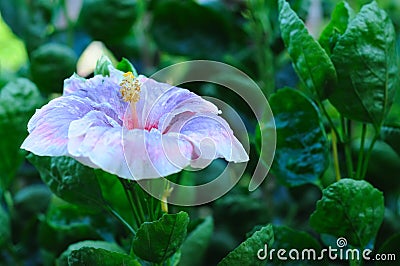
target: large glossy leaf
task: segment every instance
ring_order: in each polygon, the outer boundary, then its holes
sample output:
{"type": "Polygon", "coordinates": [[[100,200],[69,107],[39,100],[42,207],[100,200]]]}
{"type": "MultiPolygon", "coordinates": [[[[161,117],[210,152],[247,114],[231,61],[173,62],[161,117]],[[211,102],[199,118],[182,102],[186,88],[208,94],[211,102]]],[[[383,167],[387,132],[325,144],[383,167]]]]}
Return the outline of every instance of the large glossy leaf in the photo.
{"type": "Polygon", "coordinates": [[[188,222],[189,224],[189,217],[187,213],[183,212],[180,212],[176,214],[165,214],[157,221],[143,223],[138,230],[132,244],[133,252],[139,257],[150,262],[161,263],[173,255],[180,247],[186,237],[188,222]]]}
{"type": "Polygon", "coordinates": [[[339,39],[334,49],[331,57],[337,70],[338,78],[338,85],[329,99],[339,112],[345,116],[352,119],[364,122],[372,123],[378,128],[383,122],[393,102],[395,90],[398,85],[398,75],[399,71],[397,63],[397,58],[395,48],[395,33],[393,25],[386,13],[378,7],[377,3],[374,0],[371,4],[365,5],[353,20],[349,24],[345,33],[339,39]]]}
{"type": "Polygon", "coordinates": [[[274,162],[272,166],[272,170],[282,183],[289,186],[296,186],[308,183],[318,183],[319,178],[324,172],[328,166],[329,151],[327,138],[321,121],[321,117],[319,112],[315,105],[301,92],[288,88],[284,88],[273,94],[270,99],[270,103],[274,116],[277,134],[277,147],[274,162]]]}
{"type": "Polygon", "coordinates": [[[355,16],[354,12],[348,3],[343,1],[337,4],[331,16],[331,19],[328,25],[324,29],[319,39],[319,42],[323,48],[324,48],[328,55],[331,55],[331,53],[341,35],[344,34],[351,19],[355,16]]]}
{"type": "Polygon", "coordinates": [[[209,216],[190,233],[182,245],[181,252],[181,256],[179,265],[185,266],[186,265],[190,265],[194,266],[198,265],[202,265],[202,260],[205,253],[208,247],[209,242],[212,236],[213,232],[214,225],[213,224],[213,220],[211,216],[209,216]]]}
{"type": "Polygon", "coordinates": [[[232,40],[230,30],[230,26],[221,14],[205,6],[200,5],[194,1],[189,1],[170,0],[166,1],[159,1],[154,9],[150,32],[160,49],[169,53],[189,56],[194,57],[218,58],[229,49],[232,40]],[[172,9],[174,14],[180,14],[177,16],[171,14],[172,9]]]}
{"type": "Polygon", "coordinates": [[[337,237],[343,237],[347,239],[348,243],[356,247],[363,248],[374,239],[383,220],[384,212],[384,198],[382,193],[367,182],[363,180],[343,179],[324,189],[322,199],[318,201],[316,209],[310,218],[310,224],[317,232],[330,234],[337,237]]]}
{"type": "Polygon", "coordinates": [[[272,225],[268,225],[263,227],[243,242],[235,249],[226,256],[217,266],[233,266],[253,265],[255,266],[260,265],[265,265],[265,261],[259,259],[257,256],[258,251],[266,245],[270,247],[274,240],[274,235],[272,225]]]}
{"type": "Polygon", "coordinates": [[[336,72],[334,66],[325,50],[321,46],[308,32],[304,24],[294,11],[291,9],[289,4],[284,0],[279,0],[280,12],[279,19],[282,37],[289,54],[293,62],[294,68],[301,79],[312,94],[316,94],[321,100],[326,98],[330,93],[330,89],[336,81],[336,72]]]}
{"type": "Polygon", "coordinates": [[[52,192],[61,198],[71,203],[92,208],[101,208],[104,201],[98,181],[93,169],[83,165],[69,157],[54,157],[38,156],[31,154],[26,158],[36,167],[40,174],[43,181],[48,185],[52,192]]]}
{"type": "Polygon", "coordinates": [[[0,158],[0,189],[7,189],[24,158],[24,152],[19,148],[27,134],[27,124],[29,119],[33,114],[35,109],[41,105],[42,99],[38,90],[34,84],[28,80],[23,78],[20,78],[10,82],[0,90],[0,158]]]}

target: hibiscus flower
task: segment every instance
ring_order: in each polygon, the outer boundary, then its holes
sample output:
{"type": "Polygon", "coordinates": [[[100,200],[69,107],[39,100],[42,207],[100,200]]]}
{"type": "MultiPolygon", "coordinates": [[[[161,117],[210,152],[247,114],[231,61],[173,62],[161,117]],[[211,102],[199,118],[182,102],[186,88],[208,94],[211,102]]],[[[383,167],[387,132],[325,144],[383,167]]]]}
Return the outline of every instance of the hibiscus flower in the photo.
{"type": "Polygon", "coordinates": [[[98,168],[123,178],[135,180],[167,176],[188,167],[201,168],[216,158],[224,158],[228,161],[243,162],[248,161],[248,156],[243,147],[234,135],[227,122],[219,116],[219,110],[214,104],[187,90],[156,81],[141,75],[135,78],[131,72],[124,73],[109,65],[109,76],[97,75],[89,79],[82,78],[75,74],[64,82],[63,96],[52,100],[35,113],[28,123],[28,136],[20,147],[40,156],[69,156],[83,164],[94,168],[98,168]]]}

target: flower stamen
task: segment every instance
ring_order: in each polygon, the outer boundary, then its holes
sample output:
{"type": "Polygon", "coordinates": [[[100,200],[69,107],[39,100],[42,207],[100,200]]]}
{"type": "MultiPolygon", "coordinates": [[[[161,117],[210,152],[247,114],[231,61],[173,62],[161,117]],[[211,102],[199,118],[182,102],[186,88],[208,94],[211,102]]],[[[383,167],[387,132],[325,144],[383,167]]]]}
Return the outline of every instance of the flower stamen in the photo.
{"type": "Polygon", "coordinates": [[[134,103],[138,102],[140,98],[140,91],[141,89],[140,84],[138,79],[136,79],[132,72],[131,73],[130,71],[123,74],[124,78],[120,84],[121,87],[120,91],[122,95],[123,100],[127,102],[134,103]]]}
{"type": "Polygon", "coordinates": [[[133,128],[138,128],[139,124],[138,123],[138,118],[136,108],[136,103],[139,101],[140,97],[141,86],[138,79],[134,76],[132,72],[131,73],[130,71],[123,74],[123,79],[120,84],[121,88],[120,89],[121,94],[124,101],[129,103],[133,120],[133,128]]]}

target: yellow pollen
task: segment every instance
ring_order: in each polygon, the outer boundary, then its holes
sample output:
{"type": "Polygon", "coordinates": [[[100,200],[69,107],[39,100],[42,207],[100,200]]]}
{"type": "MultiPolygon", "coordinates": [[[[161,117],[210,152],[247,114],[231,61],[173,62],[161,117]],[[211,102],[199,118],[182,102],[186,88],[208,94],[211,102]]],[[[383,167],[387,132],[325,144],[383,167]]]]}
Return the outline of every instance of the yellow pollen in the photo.
{"type": "Polygon", "coordinates": [[[120,84],[121,88],[120,90],[122,97],[125,102],[135,103],[139,101],[140,97],[140,89],[141,91],[139,80],[135,78],[135,77],[132,72],[131,73],[130,71],[123,74],[124,78],[120,84]]]}

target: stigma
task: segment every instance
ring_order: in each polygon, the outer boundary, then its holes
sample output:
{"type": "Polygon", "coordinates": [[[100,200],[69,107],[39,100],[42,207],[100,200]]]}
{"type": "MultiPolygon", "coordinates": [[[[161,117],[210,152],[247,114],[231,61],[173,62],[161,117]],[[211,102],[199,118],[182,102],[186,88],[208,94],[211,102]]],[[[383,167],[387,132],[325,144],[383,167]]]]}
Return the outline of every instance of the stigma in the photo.
{"type": "Polygon", "coordinates": [[[139,101],[140,97],[140,91],[141,89],[140,84],[138,79],[136,79],[132,72],[131,73],[130,71],[123,74],[123,79],[120,84],[121,87],[120,90],[122,97],[125,102],[135,103],[139,101]]]}

